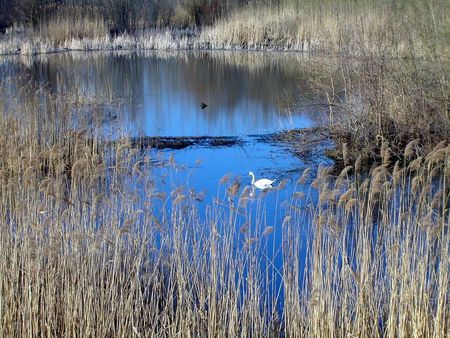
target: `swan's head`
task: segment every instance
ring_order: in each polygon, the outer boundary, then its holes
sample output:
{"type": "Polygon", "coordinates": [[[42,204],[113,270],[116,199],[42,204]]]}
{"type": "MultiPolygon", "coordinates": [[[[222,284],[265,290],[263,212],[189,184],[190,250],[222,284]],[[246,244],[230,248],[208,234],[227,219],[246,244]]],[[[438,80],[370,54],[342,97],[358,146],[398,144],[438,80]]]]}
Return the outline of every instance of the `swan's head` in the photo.
{"type": "Polygon", "coordinates": [[[254,175],[253,172],[250,171],[248,174],[249,176],[253,176],[254,175]]]}

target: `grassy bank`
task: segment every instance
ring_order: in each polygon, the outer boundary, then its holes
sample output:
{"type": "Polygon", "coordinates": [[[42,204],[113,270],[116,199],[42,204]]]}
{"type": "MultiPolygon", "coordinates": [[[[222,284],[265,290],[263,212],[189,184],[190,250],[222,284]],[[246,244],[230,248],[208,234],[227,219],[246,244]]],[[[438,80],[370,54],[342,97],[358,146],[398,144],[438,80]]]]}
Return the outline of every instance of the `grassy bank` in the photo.
{"type": "MultiPolygon", "coordinates": [[[[410,143],[404,151],[402,161],[395,162],[388,148],[382,154],[383,164],[376,167],[367,175],[362,173],[360,163],[352,163],[334,178],[329,168],[320,167],[316,174],[307,169],[297,183],[311,185],[311,193],[305,195],[298,190],[286,201],[284,218],[273,224],[265,224],[262,209],[255,216],[249,204],[264,204],[264,193],[254,200],[249,191],[226,175],[219,183],[228,189],[213,202],[202,202],[202,194],[178,186],[169,194],[159,191],[153,171],[158,162],[137,147],[124,135],[120,142],[111,142],[92,128],[96,121],[82,122],[82,109],[95,109],[95,102],[75,103],[70,92],[61,92],[57,97],[22,80],[7,79],[0,87],[0,128],[9,132],[0,134],[0,178],[1,186],[0,219],[0,280],[1,287],[0,330],[1,336],[188,336],[274,336],[445,337],[450,330],[449,283],[450,254],[449,209],[450,148],[444,141],[424,156],[417,143],[410,143]],[[282,247],[273,249],[268,240],[277,233],[282,233],[282,247]],[[282,248],[282,268],[276,266],[271,253],[282,248]],[[299,254],[306,249],[306,259],[299,254]]],[[[168,173],[177,170],[177,164],[169,158],[165,168],[168,173]]]]}
{"type": "Polygon", "coordinates": [[[450,115],[449,84],[448,80],[450,67],[448,60],[437,59],[432,62],[412,57],[401,61],[384,57],[369,56],[356,60],[341,60],[338,66],[330,70],[328,75],[321,74],[316,82],[327,97],[329,112],[329,127],[336,146],[332,156],[343,166],[358,159],[367,165],[381,162],[384,150],[389,147],[395,159],[403,159],[403,150],[410,141],[417,142],[425,153],[430,152],[442,139],[450,140],[450,115]]]}
{"type": "Polygon", "coordinates": [[[209,41],[214,48],[263,49],[336,52],[357,55],[365,54],[370,51],[388,53],[393,56],[407,55],[413,50],[416,55],[428,53],[430,49],[438,49],[440,53],[448,53],[448,46],[449,28],[447,24],[450,13],[442,1],[425,3],[418,1],[406,1],[401,4],[387,1],[362,1],[358,2],[340,1],[323,1],[319,3],[312,1],[293,1],[276,7],[252,6],[236,12],[228,18],[216,22],[214,26],[203,31],[203,38],[209,41]]]}
{"type": "MultiPolygon", "coordinates": [[[[170,10],[157,9],[169,16],[162,25],[154,18],[137,9],[126,11],[127,15],[137,15],[133,18],[113,13],[106,17],[102,6],[58,6],[44,15],[34,15],[40,20],[33,25],[21,23],[21,29],[8,28],[9,33],[0,37],[0,53],[45,53],[62,50],[149,49],[234,49],[267,50],[323,51],[359,55],[371,52],[388,52],[392,56],[409,56],[412,52],[417,56],[427,56],[431,54],[448,55],[449,21],[450,14],[444,0],[426,2],[411,0],[400,3],[385,1],[329,1],[317,2],[305,0],[301,1],[282,1],[265,4],[258,2],[244,6],[228,5],[227,10],[219,8],[204,9],[199,12],[203,17],[210,15],[208,19],[195,19],[195,9],[188,2],[170,10]]],[[[198,1],[198,6],[209,6],[204,2],[198,1]]]]}

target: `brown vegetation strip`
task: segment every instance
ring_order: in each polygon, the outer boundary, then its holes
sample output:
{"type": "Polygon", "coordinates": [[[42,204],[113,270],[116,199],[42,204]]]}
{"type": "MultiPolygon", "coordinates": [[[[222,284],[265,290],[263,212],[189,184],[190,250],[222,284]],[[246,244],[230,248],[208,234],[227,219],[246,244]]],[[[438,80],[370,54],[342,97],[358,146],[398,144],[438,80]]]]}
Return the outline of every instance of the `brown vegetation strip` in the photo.
{"type": "Polygon", "coordinates": [[[186,137],[182,136],[178,137],[156,137],[147,136],[143,137],[132,138],[131,143],[133,147],[138,147],[142,149],[146,148],[165,149],[183,149],[192,146],[217,147],[238,145],[242,143],[241,139],[237,137],[225,136],[220,136],[216,137],[212,136],[194,136],[186,137]]]}

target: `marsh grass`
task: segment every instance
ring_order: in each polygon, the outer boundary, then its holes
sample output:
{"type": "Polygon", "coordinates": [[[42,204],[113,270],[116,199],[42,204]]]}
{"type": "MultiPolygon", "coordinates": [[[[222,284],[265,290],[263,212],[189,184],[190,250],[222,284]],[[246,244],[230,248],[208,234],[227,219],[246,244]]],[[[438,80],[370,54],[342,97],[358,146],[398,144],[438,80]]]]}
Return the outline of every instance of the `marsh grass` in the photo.
{"type": "MultiPolygon", "coordinates": [[[[22,34],[13,34],[0,37],[0,54],[5,55],[17,54],[26,55],[46,54],[70,51],[89,51],[144,50],[174,50],[197,49],[204,49],[205,45],[198,42],[187,32],[168,29],[139,31],[132,35],[127,33],[119,34],[113,37],[108,34],[103,35],[99,34],[94,36],[91,31],[85,31],[85,27],[76,26],[79,24],[83,25],[84,19],[73,24],[78,28],[74,31],[66,32],[67,24],[64,22],[62,26],[58,27],[47,25],[42,25],[42,31],[55,32],[55,35],[46,36],[37,34],[33,32],[22,34]]],[[[103,28],[101,24],[94,22],[89,22],[88,25],[96,26],[100,32],[103,28]]]]}
{"type": "Polygon", "coordinates": [[[415,140],[420,146],[424,153],[429,153],[442,139],[450,139],[450,133],[448,61],[426,60],[414,57],[406,59],[377,58],[374,54],[355,60],[343,60],[337,65],[331,67],[328,76],[322,73],[315,83],[326,93],[329,106],[329,122],[331,134],[337,146],[332,155],[344,168],[349,160],[354,162],[359,157],[366,166],[382,162],[385,149],[390,148],[392,158],[401,159],[403,155],[403,150],[410,141],[415,140]]]}
{"type": "Polygon", "coordinates": [[[108,29],[103,19],[93,10],[89,8],[68,7],[58,12],[58,14],[51,17],[46,21],[40,24],[35,35],[48,38],[54,46],[63,46],[68,41],[80,39],[92,39],[109,35],[108,29]]]}
{"type": "Polygon", "coordinates": [[[198,22],[194,26],[180,23],[194,21],[196,4],[207,6],[208,2],[192,2],[193,6],[157,6],[161,12],[154,25],[149,23],[153,20],[144,18],[148,9],[144,6],[142,10],[133,7],[134,2],[120,2],[116,4],[108,4],[105,8],[109,14],[105,16],[104,10],[94,6],[62,5],[39,21],[39,25],[26,28],[21,32],[9,28],[9,34],[0,36],[0,54],[28,54],[47,53],[68,50],[164,49],[225,49],[310,51],[336,53],[351,55],[366,55],[367,51],[381,55],[408,57],[412,54],[423,57],[448,55],[449,13],[445,0],[429,1],[410,0],[399,3],[388,1],[320,1],[301,0],[270,3],[253,2],[244,6],[230,6],[230,12],[198,22]]]}
{"type": "MultiPolygon", "coordinates": [[[[418,57],[405,58],[392,58],[385,55],[381,57],[373,54],[362,57],[351,58],[343,55],[328,59],[318,58],[305,67],[308,71],[302,74],[307,78],[305,87],[311,92],[302,91],[292,98],[288,97],[277,105],[280,112],[289,116],[297,111],[313,110],[322,114],[322,119],[316,122],[320,127],[307,130],[287,130],[270,138],[286,145],[302,160],[317,157],[314,152],[328,145],[325,154],[335,161],[335,166],[339,171],[351,163],[358,163],[358,167],[368,170],[373,165],[383,163],[393,166],[396,160],[403,160],[405,147],[413,140],[415,145],[414,153],[428,154],[442,140],[450,140],[449,71],[449,62],[443,59],[429,60],[418,57]],[[387,148],[389,153],[389,159],[385,159],[387,148]],[[308,106],[308,101],[312,101],[313,105],[308,106]]],[[[408,152],[413,151],[410,145],[408,152]]]]}
{"type": "Polygon", "coordinates": [[[258,4],[253,4],[236,11],[228,17],[218,21],[214,25],[203,30],[202,37],[211,43],[214,48],[262,49],[336,52],[354,55],[361,55],[367,50],[374,52],[388,52],[392,55],[407,55],[412,51],[424,55],[431,50],[438,50],[440,55],[449,50],[444,44],[448,37],[448,28],[445,24],[449,14],[443,1],[432,2],[406,1],[400,4],[387,1],[363,1],[359,2],[343,1],[281,1],[279,5],[266,6],[258,4]]]}
{"type": "MultiPolygon", "coordinates": [[[[0,254],[3,258],[0,264],[0,336],[142,336],[275,336],[446,337],[450,329],[449,269],[450,265],[449,200],[450,146],[444,141],[425,155],[415,141],[406,147],[404,159],[393,166],[381,164],[366,174],[360,173],[352,162],[335,178],[330,168],[320,166],[316,173],[307,169],[297,183],[311,185],[307,194],[295,191],[290,201],[284,201],[285,216],[272,225],[265,222],[264,193],[252,198],[252,192],[227,175],[219,181],[227,192],[218,194],[214,201],[203,201],[201,195],[184,187],[176,187],[169,193],[158,191],[152,155],[135,148],[127,135],[112,143],[94,128],[91,120],[73,127],[74,115],[78,116],[82,106],[74,109],[70,93],[56,97],[26,81],[9,79],[2,84],[0,126],[5,132],[0,135],[0,254]],[[275,247],[269,240],[279,233],[282,237],[282,248],[275,247]],[[282,266],[276,266],[273,257],[276,252],[282,253],[282,266]]],[[[176,161],[168,159],[165,171],[179,170],[176,161]]]]}

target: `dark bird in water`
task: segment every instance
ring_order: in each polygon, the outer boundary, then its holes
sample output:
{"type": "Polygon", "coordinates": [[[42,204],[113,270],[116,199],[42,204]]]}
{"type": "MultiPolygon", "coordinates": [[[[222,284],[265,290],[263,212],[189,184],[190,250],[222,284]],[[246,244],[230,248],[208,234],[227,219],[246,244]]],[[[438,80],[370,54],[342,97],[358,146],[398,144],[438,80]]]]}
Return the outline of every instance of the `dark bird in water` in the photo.
{"type": "Polygon", "coordinates": [[[205,109],[207,106],[207,104],[203,102],[202,101],[200,105],[201,109],[205,109]]]}

